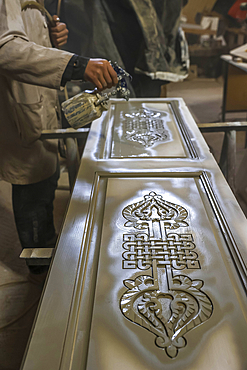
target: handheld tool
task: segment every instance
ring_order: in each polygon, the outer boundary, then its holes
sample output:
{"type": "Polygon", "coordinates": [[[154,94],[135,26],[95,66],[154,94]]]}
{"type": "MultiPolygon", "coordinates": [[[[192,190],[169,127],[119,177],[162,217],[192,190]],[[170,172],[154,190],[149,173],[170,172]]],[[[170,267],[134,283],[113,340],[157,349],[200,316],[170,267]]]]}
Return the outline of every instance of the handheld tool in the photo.
{"type": "MultiPolygon", "coordinates": [[[[108,109],[109,105],[108,104],[110,97],[116,97],[129,99],[130,92],[127,87],[126,77],[133,78],[115,62],[111,63],[118,76],[118,83],[115,89],[107,93],[101,93],[97,91],[85,91],[69,99],[68,98],[68,94],[66,86],[64,90],[66,101],[62,103],[61,107],[68,122],[74,129],[80,128],[98,118],[102,115],[103,111],[108,109]]],[[[55,27],[56,22],[45,8],[45,7],[35,1],[25,1],[22,5],[22,11],[28,9],[38,9],[45,15],[50,23],[55,27]]],[[[58,5],[58,16],[60,12],[61,1],[59,0],[58,5]]]]}
{"type": "Polygon", "coordinates": [[[85,91],[67,100],[61,104],[62,109],[67,120],[71,127],[76,128],[74,129],[80,128],[93,121],[101,116],[103,112],[109,108],[109,99],[112,97],[124,98],[125,100],[129,100],[130,92],[127,87],[126,77],[131,78],[130,74],[124,70],[115,62],[113,63],[111,62],[112,67],[116,72],[118,76],[118,83],[116,87],[107,93],[101,93],[96,90],[92,91],[85,91]]]}
{"type": "Polygon", "coordinates": [[[21,5],[21,9],[22,11],[28,9],[37,9],[47,17],[48,21],[52,24],[54,24],[54,21],[52,17],[49,12],[45,9],[45,7],[35,1],[26,1],[21,5]]]}

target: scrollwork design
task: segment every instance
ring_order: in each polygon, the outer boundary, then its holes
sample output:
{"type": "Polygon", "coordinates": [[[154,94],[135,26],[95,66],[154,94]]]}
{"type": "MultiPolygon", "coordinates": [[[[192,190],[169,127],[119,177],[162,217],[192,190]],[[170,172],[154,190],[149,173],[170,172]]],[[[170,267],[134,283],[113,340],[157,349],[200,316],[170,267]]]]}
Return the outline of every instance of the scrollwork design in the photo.
{"type": "Polygon", "coordinates": [[[121,311],[126,318],[148,330],[156,336],[155,343],[158,347],[164,349],[169,358],[175,358],[181,348],[185,347],[187,343],[185,336],[188,332],[197,327],[209,319],[213,311],[213,305],[210,299],[202,289],[204,282],[199,279],[192,279],[186,275],[182,275],[180,271],[186,269],[201,269],[199,260],[192,234],[178,234],[171,230],[189,226],[186,220],[188,213],[184,207],[168,202],[154,192],[150,192],[143,200],[129,205],[123,209],[123,216],[127,221],[124,226],[134,228],[138,230],[145,230],[145,233],[124,234],[123,269],[129,269],[152,270],[152,276],[146,275],[140,275],[133,280],[129,279],[124,280],[124,284],[127,289],[121,298],[120,303],[121,311]]]}
{"type": "Polygon", "coordinates": [[[167,116],[167,113],[162,113],[158,112],[148,109],[141,109],[134,112],[124,114],[123,118],[125,133],[125,140],[130,141],[136,142],[146,147],[151,147],[156,143],[160,141],[164,141],[168,140],[169,136],[169,132],[164,128],[163,118],[167,116]]]}
{"type": "Polygon", "coordinates": [[[133,227],[137,229],[144,229],[148,227],[147,221],[153,220],[165,222],[165,227],[171,229],[176,229],[182,226],[188,226],[188,224],[184,221],[188,215],[186,209],[181,206],[172,203],[164,200],[161,195],[158,195],[154,192],[150,192],[149,195],[145,195],[144,200],[130,205],[124,208],[123,213],[123,217],[128,220],[124,226],[129,227],[133,227]]]}
{"type": "Polygon", "coordinates": [[[181,275],[171,279],[172,288],[165,292],[160,291],[158,286],[151,276],[141,275],[134,280],[125,280],[124,284],[128,290],[121,296],[120,304],[122,312],[126,318],[148,330],[156,335],[155,344],[166,351],[167,355],[171,358],[176,357],[179,349],[185,347],[187,342],[184,335],[211,317],[213,307],[211,300],[201,289],[203,285],[203,281],[199,280],[191,280],[189,277],[181,275]]]}

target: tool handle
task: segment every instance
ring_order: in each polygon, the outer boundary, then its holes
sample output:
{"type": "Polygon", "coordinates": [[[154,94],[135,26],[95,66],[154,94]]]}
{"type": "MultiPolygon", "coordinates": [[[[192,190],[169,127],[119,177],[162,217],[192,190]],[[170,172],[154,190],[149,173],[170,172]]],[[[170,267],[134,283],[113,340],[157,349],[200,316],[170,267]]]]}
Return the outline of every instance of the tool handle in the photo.
{"type": "Polygon", "coordinates": [[[53,19],[49,12],[45,9],[45,7],[35,1],[26,1],[21,5],[21,9],[22,11],[25,10],[29,8],[33,9],[37,9],[44,13],[47,17],[50,23],[51,22],[52,24],[53,20],[53,19]]]}

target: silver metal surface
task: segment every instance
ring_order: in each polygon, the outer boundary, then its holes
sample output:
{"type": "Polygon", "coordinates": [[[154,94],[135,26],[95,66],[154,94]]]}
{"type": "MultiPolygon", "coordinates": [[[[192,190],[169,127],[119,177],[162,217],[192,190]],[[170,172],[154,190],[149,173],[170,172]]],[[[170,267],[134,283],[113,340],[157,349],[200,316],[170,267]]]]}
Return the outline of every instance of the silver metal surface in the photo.
{"type": "MultiPolygon", "coordinates": [[[[55,370],[111,370],[120,369],[147,370],[151,369],[190,370],[243,370],[247,368],[246,346],[247,342],[246,303],[247,222],[231,191],[182,99],[133,99],[129,103],[112,100],[112,109],[93,123],[81,163],[68,212],[36,320],[23,363],[23,370],[40,370],[45,368],[55,370]],[[165,139],[147,146],[135,140],[128,140],[123,133],[126,125],[124,116],[129,111],[133,118],[148,107],[149,111],[161,112],[163,128],[158,122],[157,127],[168,134],[170,142],[165,139]]],[[[143,119],[148,121],[154,118],[146,115],[143,119]]]]}
{"type": "Polygon", "coordinates": [[[112,103],[110,112],[105,118],[105,124],[108,132],[104,154],[104,158],[134,158],[132,157],[146,158],[150,157],[155,158],[186,158],[196,156],[196,150],[191,151],[192,144],[186,136],[186,127],[180,114],[175,102],[160,103],[158,100],[152,102],[143,100],[142,103],[138,102],[133,102],[117,104],[112,103]]]}
{"type": "Polygon", "coordinates": [[[190,177],[186,174],[173,178],[172,174],[164,178],[112,178],[108,180],[98,271],[89,349],[86,369],[115,369],[118,358],[124,355],[122,368],[133,368],[137,360],[137,368],[152,369],[174,368],[174,361],[179,365],[182,360],[184,370],[193,368],[197,356],[198,369],[217,368],[217,363],[231,362],[231,368],[244,369],[246,365],[245,353],[247,334],[244,313],[241,308],[243,301],[238,299],[238,277],[230,279],[221,253],[229,257],[228,247],[218,229],[217,222],[212,222],[214,215],[204,187],[199,174],[190,177]],[[217,356],[211,356],[210,361],[205,361],[206,354],[217,352],[217,356]],[[233,360],[233,350],[242,354],[233,360]],[[228,353],[224,354],[225,347],[233,349],[228,353]],[[224,328],[221,332],[216,327],[224,328]],[[131,349],[132,356],[127,356],[131,349]]]}

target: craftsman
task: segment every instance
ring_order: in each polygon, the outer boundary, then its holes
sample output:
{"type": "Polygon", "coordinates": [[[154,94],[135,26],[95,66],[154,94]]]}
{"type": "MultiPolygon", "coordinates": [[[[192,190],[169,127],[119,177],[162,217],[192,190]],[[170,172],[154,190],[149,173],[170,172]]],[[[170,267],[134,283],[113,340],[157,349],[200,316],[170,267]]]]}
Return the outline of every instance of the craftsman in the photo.
{"type": "MultiPolygon", "coordinates": [[[[101,59],[92,59],[81,57],[65,51],[59,50],[54,47],[61,47],[67,40],[68,32],[66,25],[60,22],[57,16],[53,16],[53,21],[49,23],[42,12],[43,0],[32,1],[25,9],[21,8],[27,4],[21,0],[0,0],[0,110],[1,114],[0,123],[0,178],[12,184],[13,207],[16,225],[22,248],[40,248],[47,247],[55,238],[55,230],[53,222],[53,202],[59,174],[58,161],[58,150],[56,140],[48,141],[39,140],[42,130],[57,128],[57,91],[70,80],[84,80],[92,82],[99,90],[116,85],[118,81],[116,73],[108,61],[101,59]]],[[[45,274],[47,266],[29,266],[30,272],[34,274],[45,274]]]]}

